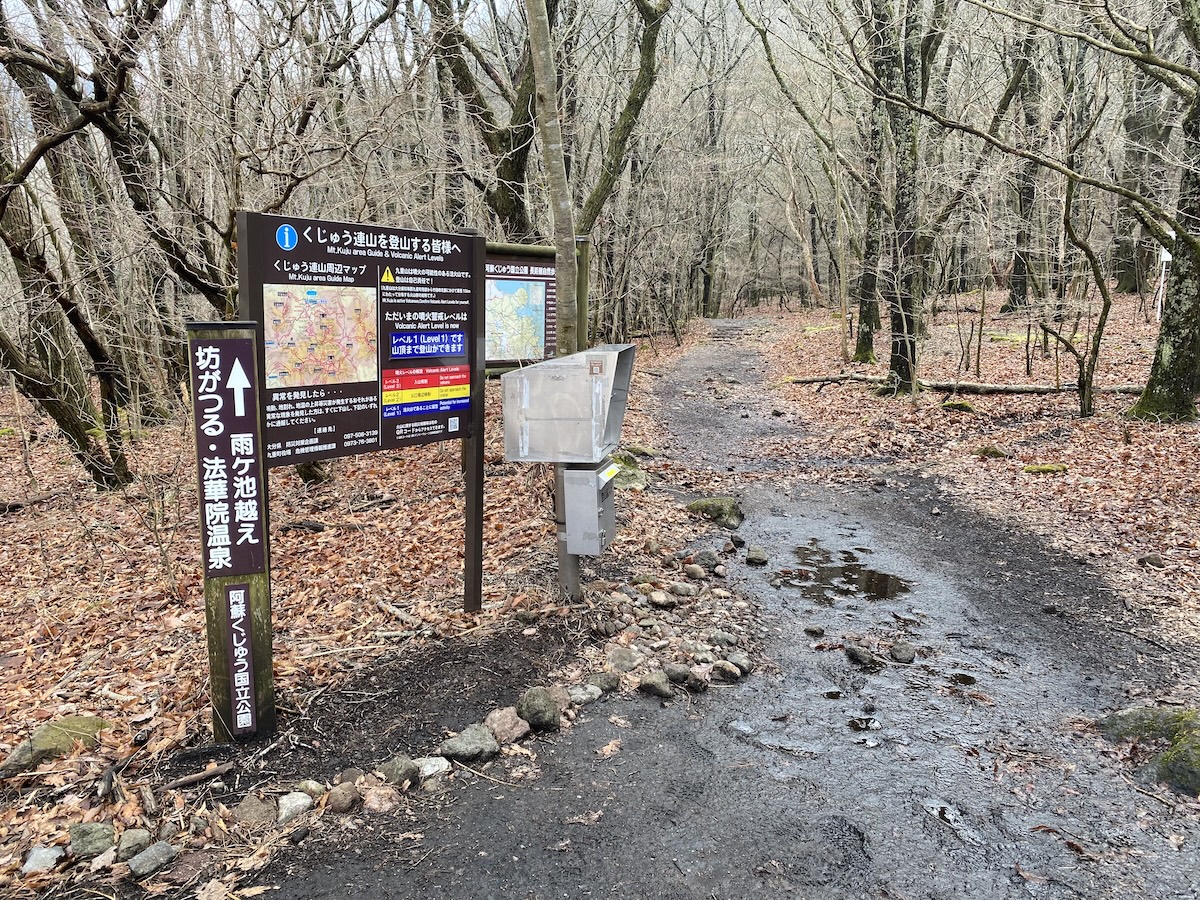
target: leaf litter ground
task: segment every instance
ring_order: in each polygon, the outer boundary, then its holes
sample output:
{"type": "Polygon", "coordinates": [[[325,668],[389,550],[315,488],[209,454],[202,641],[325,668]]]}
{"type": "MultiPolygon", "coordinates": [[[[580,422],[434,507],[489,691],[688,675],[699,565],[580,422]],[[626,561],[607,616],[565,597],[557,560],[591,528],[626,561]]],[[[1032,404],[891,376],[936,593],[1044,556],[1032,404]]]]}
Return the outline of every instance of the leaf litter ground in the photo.
{"type": "MultiPolygon", "coordinates": [[[[579,674],[586,665],[588,608],[565,608],[557,599],[549,468],[504,462],[497,385],[490,385],[488,408],[485,610],[479,616],[462,613],[462,493],[456,444],[337,461],[334,483],[309,489],[288,469],[271,474],[275,664],[283,726],[279,741],[243,749],[249,781],[303,774],[330,777],[338,767],[431,748],[436,740],[553,671],[579,674]],[[517,611],[540,614],[536,628],[513,622],[517,611]]],[[[3,445],[0,569],[9,598],[0,617],[6,638],[0,662],[0,751],[8,752],[39,724],[67,714],[100,714],[115,724],[97,746],[6,785],[0,820],[0,889],[23,885],[16,872],[33,843],[65,843],[68,824],[105,819],[125,828],[143,824],[150,789],[220,756],[207,748],[206,664],[193,467],[185,424],[139,436],[134,449],[139,480],[125,492],[98,495],[82,480],[46,422],[13,399],[0,410],[3,445]],[[119,799],[95,797],[107,771],[128,759],[117,777],[119,799]]],[[[788,476],[825,481],[886,478],[890,472],[926,475],[988,515],[1024,526],[1097,568],[1139,621],[1138,632],[1169,645],[1197,640],[1198,506],[1193,489],[1197,426],[1135,423],[1120,416],[1129,397],[1101,393],[1095,418],[1078,419],[1073,394],[972,397],[976,414],[943,410],[941,393],[881,399],[861,384],[797,385],[787,379],[852,371],[881,375],[884,367],[840,364],[840,322],[824,310],[756,312],[769,365],[761,399],[795,429],[753,450],[779,460],[776,473],[729,474],[668,458],[646,462],[646,469],[669,489],[621,494],[617,543],[589,574],[614,580],[654,562],[643,546],[650,535],[667,548],[683,547],[698,528],[681,509],[693,493],[736,489],[739,480],[788,476]],[[1062,462],[1062,475],[1028,475],[1024,466],[1062,462]],[[1010,455],[986,460],[975,452],[988,443],[1010,455]],[[1157,553],[1162,568],[1140,563],[1157,553]]],[[[1023,316],[990,317],[978,376],[958,373],[961,328],[945,312],[923,345],[922,378],[1017,383],[1067,381],[1069,357],[1032,351],[1028,376],[1023,316]]],[[[642,347],[623,438],[628,443],[669,446],[655,415],[654,387],[684,351],[707,336],[699,325],[680,348],[642,347]]],[[[1155,333],[1126,296],[1112,319],[1098,382],[1111,385],[1145,380],[1155,333]]],[[[157,799],[184,828],[193,813],[226,810],[225,798],[173,790],[157,799]]],[[[193,836],[193,846],[224,844],[231,866],[254,856],[218,814],[216,827],[193,836]]],[[[1157,699],[1195,703],[1199,691],[1189,676],[1157,699]]],[[[696,404],[719,386],[695,385],[696,404]]],[[[50,879],[23,881],[26,888],[48,887],[50,879]]]]}

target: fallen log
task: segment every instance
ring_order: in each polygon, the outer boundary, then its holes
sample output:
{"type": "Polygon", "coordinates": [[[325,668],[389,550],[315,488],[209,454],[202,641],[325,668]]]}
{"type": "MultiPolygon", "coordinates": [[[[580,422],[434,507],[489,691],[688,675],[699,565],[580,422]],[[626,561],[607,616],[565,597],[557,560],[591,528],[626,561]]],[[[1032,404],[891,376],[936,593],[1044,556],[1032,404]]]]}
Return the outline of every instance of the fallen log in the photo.
{"type": "MultiPolygon", "coordinates": [[[[940,381],[920,381],[920,388],[927,391],[980,395],[1001,394],[1005,395],[1078,393],[1078,385],[1073,382],[1057,386],[1053,385],[1005,384],[940,381]]],[[[891,379],[854,373],[845,373],[840,375],[792,377],[787,378],[786,383],[823,385],[853,382],[883,386],[891,383],[891,379]]],[[[1124,384],[1123,385],[1099,386],[1094,388],[1095,393],[1140,394],[1144,389],[1144,385],[1124,384]]]]}

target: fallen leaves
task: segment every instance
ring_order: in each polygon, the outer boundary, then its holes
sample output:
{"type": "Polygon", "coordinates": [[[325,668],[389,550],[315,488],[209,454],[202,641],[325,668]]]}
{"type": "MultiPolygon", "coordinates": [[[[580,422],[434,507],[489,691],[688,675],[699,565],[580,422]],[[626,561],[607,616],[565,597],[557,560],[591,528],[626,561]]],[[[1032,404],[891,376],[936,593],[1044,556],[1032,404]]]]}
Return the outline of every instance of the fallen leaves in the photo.
{"type": "Polygon", "coordinates": [[[596,755],[603,759],[610,759],[620,753],[622,744],[621,739],[614,739],[595,751],[596,755]]]}

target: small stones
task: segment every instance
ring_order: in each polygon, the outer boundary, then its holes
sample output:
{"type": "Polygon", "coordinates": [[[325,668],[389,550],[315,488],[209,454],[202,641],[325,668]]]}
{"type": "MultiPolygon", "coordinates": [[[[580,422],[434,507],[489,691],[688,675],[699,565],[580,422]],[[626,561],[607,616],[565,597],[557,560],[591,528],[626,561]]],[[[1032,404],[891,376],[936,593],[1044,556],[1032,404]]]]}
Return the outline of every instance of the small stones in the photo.
{"type": "Polygon", "coordinates": [[[418,765],[420,776],[424,780],[439,778],[450,774],[453,768],[451,762],[445,758],[440,756],[417,758],[414,762],[418,765]]]}
{"type": "Polygon", "coordinates": [[[668,589],[671,594],[680,597],[694,597],[698,595],[699,590],[695,585],[682,582],[674,582],[669,585],[668,589]]]}
{"type": "Polygon", "coordinates": [[[745,546],[746,542],[740,533],[735,532],[731,534],[729,539],[735,548],[739,549],[745,546]]]}
{"type": "Polygon", "coordinates": [[[720,559],[715,552],[710,549],[706,549],[699,552],[694,555],[693,560],[694,564],[709,572],[713,572],[720,564],[720,559]]]}
{"type": "Polygon", "coordinates": [[[765,549],[758,545],[752,545],[747,549],[746,558],[746,564],[753,566],[766,566],[769,561],[769,557],[765,549]]]}
{"type": "Polygon", "coordinates": [[[93,823],[74,824],[69,827],[70,841],[70,848],[72,855],[79,859],[93,859],[113,847],[115,842],[114,831],[112,823],[93,823]]]}
{"type": "MultiPolygon", "coordinates": [[[[439,746],[438,753],[450,760],[469,763],[489,759],[499,753],[499,745],[491,732],[483,724],[473,724],[468,726],[457,735],[446,740],[439,746]]],[[[556,706],[554,711],[558,714],[556,706]]]]}
{"type": "Polygon", "coordinates": [[[738,668],[742,676],[748,675],[754,670],[754,665],[749,656],[742,652],[738,651],[727,653],[726,661],[732,664],[738,668]]]}
{"type": "Polygon", "coordinates": [[[141,880],[161,870],[176,858],[177,852],[170,844],[160,840],[129,860],[130,875],[136,880],[141,880]]]}
{"type": "Polygon", "coordinates": [[[674,662],[668,662],[664,664],[663,671],[666,675],[669,681],[674,684],[682,684],[687,682],[692,673],[691,668],[685,664],[674,662]]]}
{"type": "Polygon", "coordinates": [[[405,754],[398,754],[380,765],[377,770],[380,775],[386,783],[402,787],[406,784],[411,786],[418,783],[420,776],[419,769],[411,757],[405,754]]]}
{"type": "Polygon", "coordinates": [[[822,626],[814,624],[809,624],[804,627],[804,633],[811,637],[818,638],[825,635],[825,630],[822,626]]]}
{"type": "Polygon", "coordinates": [[[296,785],[296,789],[307,794],[315,800],[318,800],[327,790],[325,785],[312,779],[306,779],[301,781],[296,785]]]}
{"type": "Polygon", "coordinates": [[[683,568],[684,574],[689,578],[698,580],[706,577],[708,573],[705,568],[695,563],[688,563],[683,568]]]}
{"type": "Polygon", "coordinates": [[[660,669],[643,675],[638,684],[638,690],[653,696],[670,699],[673,695],[673,690],[667,674],[660,669]]]}
{"type": "Polygon", "coordinates": [[[1163,557],[1158,552],[1153,552],[1139,557],[1137,561],[1140,565],[1158,569],[1162,569],[1166,567],[1166,563],[1163,557]]]}
{"type": "Polygon", "coordinates": [[[846,644],[844,650],[846,657],[854,664],[870,669],[879,669],[882,665],[882,661],[865,648],[854,644],[846,644]]]}
{"type": "Polygon", "coordinates": [[[376,814],[387,814],[395,810],[401,803],[402,797],[399,791],[391,785],[379,785],[367,789],[363,796],[363,809],[368,812],[376,814]]]}
{"type": "Polygon", "coordinates": [[[651,605],[657,608],[663,609],[667,609],[675,607],[679,601],[677,597],[664,591],[658,590],[654,590],[648,596],[648,600],[651,605]]]}
{"type": "Polygon", "coordinates": [[[644,655],[632,647],[616,646],[609,650],[606,659],[607,668],[618,673],[626,673],[632,671],[642,664],[644,655]]]}
{"type": "Polygon", "coordinates": [[[910,643],[906,641],[897,641],[891,647],[889,653],[890,657],[895,661],[904,664],[912,663],[915,659],[916,655],[916,648],[910,643]]]}
{"type": "Polygon", "coordinates": [[[620,680],[619,676],[612,672],[601,672],[589,676],[587,680],[588,684],[596,686],[604,693],[612,693],[620,688],[620,680]]]}
{"type": "Polygon", "coordinates": [[[117,860],[121,862],[127,861],[148,848],[152,842],[152,838],[149,832],[143,829],[125,829],[121,835],[117,847],[117,860]]]}
{"type": "Polygon", "coordinates": [[[314,800],[310,795],[302,791],[293,791],[280,797],[278,803],[278,815],[277,824],[281,826],[289,823],[296,818],[312,809],[314,805],[314,800]]]}
{"type": "Polygon", "coordinates": [[[546,687],[535,686],[529,689],[522,695],[516,707],[517,714],[528,723],[534,731],[557,731],[561,726],[561,707],[546,687]]]}
{"type": "Polygon", "coordinates": [[[721,600],[727,600],[732,598],[731,592],[718,588],[713,588],[711,591],[711,595],[714,599],[721,600]]]}
{"type": "Polygon", "coordinates": [[[718,660],[712,664],[712,678],[720,682],[731,683],[736,681],[743,677],[743,672],[735,664],[725,660],[718,660]]]}
{"type": "Polygon", "coordinates": [[[345,770],[340,773],[335,780],[335,784],[347,782],[353,783],[364,776],[365,772],[361,769],[352,767],[345,770]]]}
{"type": "Polygon", "coordinates": [[[727,632],[719,630],[715,630],[710,635],[709,640],[714,646],[733,647],[737,646],[739,642],[737,637],[727,632]]]}
{"type": "Polygon", "coordinates": [[[573,685],[568,688],[568,693],[570,697],[572,704],[578,706],[585,706],[596,701],[602,696],[603,692],[601,688],[592,684],[585,684],[583,685],[573,685]]]}
{"type": "Polygon", "coordinates": [[[351,812],[359,803],[362,798],[356,786],[353,782],[344,781],[330,789],[326,802],[326,808],[333,813],[343,814],[351,812]]]}
{"type": "Polygon", "coordinates": [[[516,707],[511,706],[493,710],[485,717],[484,724],[493,735],[498,744],[502,745],[514,743],[528,736],[531,730],[530,724],[518,715],[516,707]]]}
{"type": "Polygon", "coordinates": [[[55,867],[65,854],[65,849],[57,846],[51,847],[36,845],[30,851],[21,869],[21,875],[35,874],[49,871],[55,867]]]}
{"type": "Polygon", "coordinates": [[[250,793],[245,798],[232,812],[235,820],[241,824],[252,828],[273,825],[277,820],[278,813],[275,799],[256,793],[250,793]]]}

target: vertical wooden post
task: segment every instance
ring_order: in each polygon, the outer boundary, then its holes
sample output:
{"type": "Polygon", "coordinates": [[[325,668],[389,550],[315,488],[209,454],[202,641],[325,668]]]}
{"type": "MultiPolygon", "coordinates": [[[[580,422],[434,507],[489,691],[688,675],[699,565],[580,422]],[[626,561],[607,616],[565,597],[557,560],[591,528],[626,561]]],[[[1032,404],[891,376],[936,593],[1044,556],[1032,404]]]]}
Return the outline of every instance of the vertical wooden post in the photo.
{"type": "Polygon", "coordinates": [[[576,288],[577,320],[577,352],[586,351],[589,347],[589,283],[591,250],[590,235],[576,236],[577,277],[576,288]]]}
{"type": "Polygon", "coordinates": [[[254,323],[189,323],[189,360],[196,442],[206,621],[214,740],[220,743],[273,734],[276,729],[273,671],[268,499],[259,397],[257,347],[254,323]]]}
{"type": "Polygon", "coordinates": [[[472,302],[473,333],[469,334],[471,378],[469,426],[463,444],[463,461],[465,488],[464,608],[468,612],[480,611],[482,605],[483,535],[484,501],[485,388],[486,343],[485,316],[486,242],[475,229],[463,229],[460,233],[470,238],[473,253],[472,302]]]}

